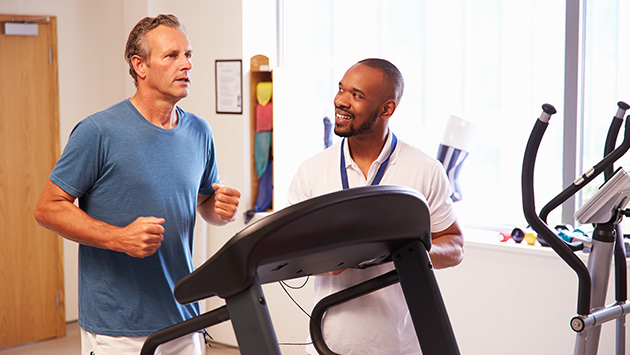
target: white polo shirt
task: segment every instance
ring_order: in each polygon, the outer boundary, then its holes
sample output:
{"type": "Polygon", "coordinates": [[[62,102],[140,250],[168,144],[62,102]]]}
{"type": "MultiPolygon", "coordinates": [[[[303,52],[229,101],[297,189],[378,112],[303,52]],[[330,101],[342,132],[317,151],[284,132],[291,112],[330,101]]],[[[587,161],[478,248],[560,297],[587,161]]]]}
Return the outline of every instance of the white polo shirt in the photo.
{"type": "MultiPolygon", "coordinates": [[[[400,284],[396,284],[328,310],[324,318],[323,334],[326,344],[335,352],[343,354],[355,354],[368,355],[421,354],[421,352],[400,284]]],[[[456,220],[452,205],[450,184],[441,163],[418,149],[398,139],[397,144],[379,185],[400,185],[416,189],[426,197],[431,217],[431,232],[435,233],[446,229],[456,220]]],[[[289,203],[294,204],[307,199],[342,189],[340,169],[341,153],[341,143],[337,143],[302,164],[292,182],[288,194],[289,203]]],[[[330,294],[349,287],[394,269],[392,262],[363,270],[348,269],[339,275],[314,276],[315,302],[330,294]]],[[[358,166],[351,158],[347,142],[343,145],[349,188],[370,185],[382,163],[390,154],[392,142],[391,130],[382,151],[370,168],[366,179],[358,166]]],[[[306,350],[311,354],[318,354],[311,344],[306,350]]]]}

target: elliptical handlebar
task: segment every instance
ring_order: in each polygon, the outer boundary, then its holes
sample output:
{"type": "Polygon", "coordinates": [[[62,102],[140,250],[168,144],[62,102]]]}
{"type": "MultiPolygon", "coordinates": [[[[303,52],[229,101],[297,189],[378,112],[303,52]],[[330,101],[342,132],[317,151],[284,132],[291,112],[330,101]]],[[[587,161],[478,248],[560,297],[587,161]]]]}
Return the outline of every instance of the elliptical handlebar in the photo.
{"type": "MultiPolygon", "coordinates": [[[[537,232],[568,265],[576,272],[579,281],[577,313],[580,315],[588,315],[590,311],[590,301],[591,279],[587,268],[582,261],[578,258],[564,241],[556,235],[536,212],[534,196],[534,170],[537,153],[544,134],[547,128],[551,116],[557,112],[551,104],[544,104],[541,116],[537,119],[526,146],[523,162],[522,175],[522,201],[525,218],[533,230],[537,232]]],[[[626,123],[626,137],[630,146],[630,126],[626,123]]]]}
{"type": "Polygon", "coordinates": [[[630,118],[626,120],[625,125],[624,138],[622,143],[617,148],[613,150],[621,122],[626,111],[630,106],[621,100],[618,104],[618,109],[617,113],[614,117],[610,127],[606,141],[606,149],[610,149],[610,153],[607,154],[604,159],[598,163],[567,187],[559,194],[548,202],[540,211],[540,217],[546,224],[549,213],[559,206],[574,195],[586,185],[607,169],[610,169],[610,176],[612,176],[613,163],[623,156],[630,148],[630,118]]]}
{"type": "MultiPolygon", "coordinates": [[[[627,299],[627,264],[625,248],[625,244],[620,225],[615,225],[616,235],[614,250],[615,278],[615,285],[619,285],[615,287],[615,299],[619,302],[625,302],[627,299]]],[[[622,101],[618,101],[618,111],[614,121],[609,130],[605,144],[604,155],[608,155],[614,148],[616,143],[616,138],[620,126],[626,111],[630,109],[630,105],[622,101]],[[616,131],[613,132],[613,126],[616,125],[616,131]]],[[[614,166],[609,166],[604,170],[604,174],[606,182],[614,174],[614,166]]]]}
{"type": "MultiPolygon", "coordinates": [[[[617,112],[612,121],[606,138],[604,152],[604,156],[606,156],[614,150],[619,130],[623,122],[626,110],[630,109],[630,105],[622,101],[617,102],[618,108],[617,112]]],[[[606,181],[614,174],[614,168],[611,164],[611,166],[604,168],[604,175],[606,181]]]]}
{"type": "Polygon", "coordinates": [[[546,103],[542,105],[543,112],[542,112],[540,118],[539,116],[539,120],[545,123],[548,123],[550,119],[553,114],[557,113],[557,112],[554,106],[546,103]]]}

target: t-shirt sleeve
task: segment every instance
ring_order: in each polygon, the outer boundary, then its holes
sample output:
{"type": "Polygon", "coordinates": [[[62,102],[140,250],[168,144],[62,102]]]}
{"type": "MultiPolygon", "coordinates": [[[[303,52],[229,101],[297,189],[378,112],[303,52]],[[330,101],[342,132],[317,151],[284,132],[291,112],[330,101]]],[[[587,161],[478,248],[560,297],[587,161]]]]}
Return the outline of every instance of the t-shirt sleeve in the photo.
{"type": "Polygon", "coordinates": [[[199,193],[205,195],[211,195],[216,191],[212,187],[212,183],[219,183],[220,181],[218,174],[218,167],[216,161],[216,153],[215,148],[214,141],[210,133],[210,140],[209,147],[207,155],[206,164],[205,170],[200,184],[199,193]]]}
{"type": "Polygon", "coordinates": [[[69,194],[78,198],[87,192],[94,184],[98,178],[100,173],[100,163],[102,160],[104,152],[100,149],[102,137],[97,126],[88,118],[78,123],[71,133],[67,144],[60,158],[54,168],[49,177],[52,182],[69,194]]]}

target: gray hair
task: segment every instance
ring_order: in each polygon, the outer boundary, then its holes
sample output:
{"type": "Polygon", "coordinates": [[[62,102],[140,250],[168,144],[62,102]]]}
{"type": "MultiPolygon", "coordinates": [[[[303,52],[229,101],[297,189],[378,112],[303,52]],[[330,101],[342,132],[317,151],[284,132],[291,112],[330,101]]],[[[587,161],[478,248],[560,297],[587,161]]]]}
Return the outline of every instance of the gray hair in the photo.
{"type": "Polygon", "coordinates": [[[130,33],[126,44],[124,56],[129,66],[129,73],[133,78],[135,86],[138,87],[137,76],[131,60],[133,56],[137,55],[144,59],[150,58],[150,49],[147,43],[146,38],[147,33],[161,25],[181,30],[185,32],[185,29],[176,16],[172,15],[166,15],[162,14],[155,17],[146,17],[140,20],[134,27],[130,33]]]}

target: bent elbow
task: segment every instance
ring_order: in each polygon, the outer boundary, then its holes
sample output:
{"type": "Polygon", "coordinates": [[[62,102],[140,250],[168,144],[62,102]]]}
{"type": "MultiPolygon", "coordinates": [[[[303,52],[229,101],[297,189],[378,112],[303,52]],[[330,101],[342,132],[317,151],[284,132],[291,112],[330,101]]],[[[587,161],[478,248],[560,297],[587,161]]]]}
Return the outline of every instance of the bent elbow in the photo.
{"type": "Polygon", "coordinates": [[[45,226],[45,218],[46,214],[45,213],[39,204],[35,207],[33,215],[34,218],[40,226],[45,226]]]}
{"type": "Polygon", "coordinates": [[[454,267],[458,265],[463,261],[464,257],[464,252],[463,245],[459,247],[459,251],[457,255],[455,257],[453,262],[452,267],[454,267]]]}
{"type": "Polygon", "coordinates": [[[34,209],[33,216],[37,223],[41,226],[45,228],[49,228],[51,212],[49,206],[48,206],[40,200],[41,201],[38,201],[34,209]]]}

